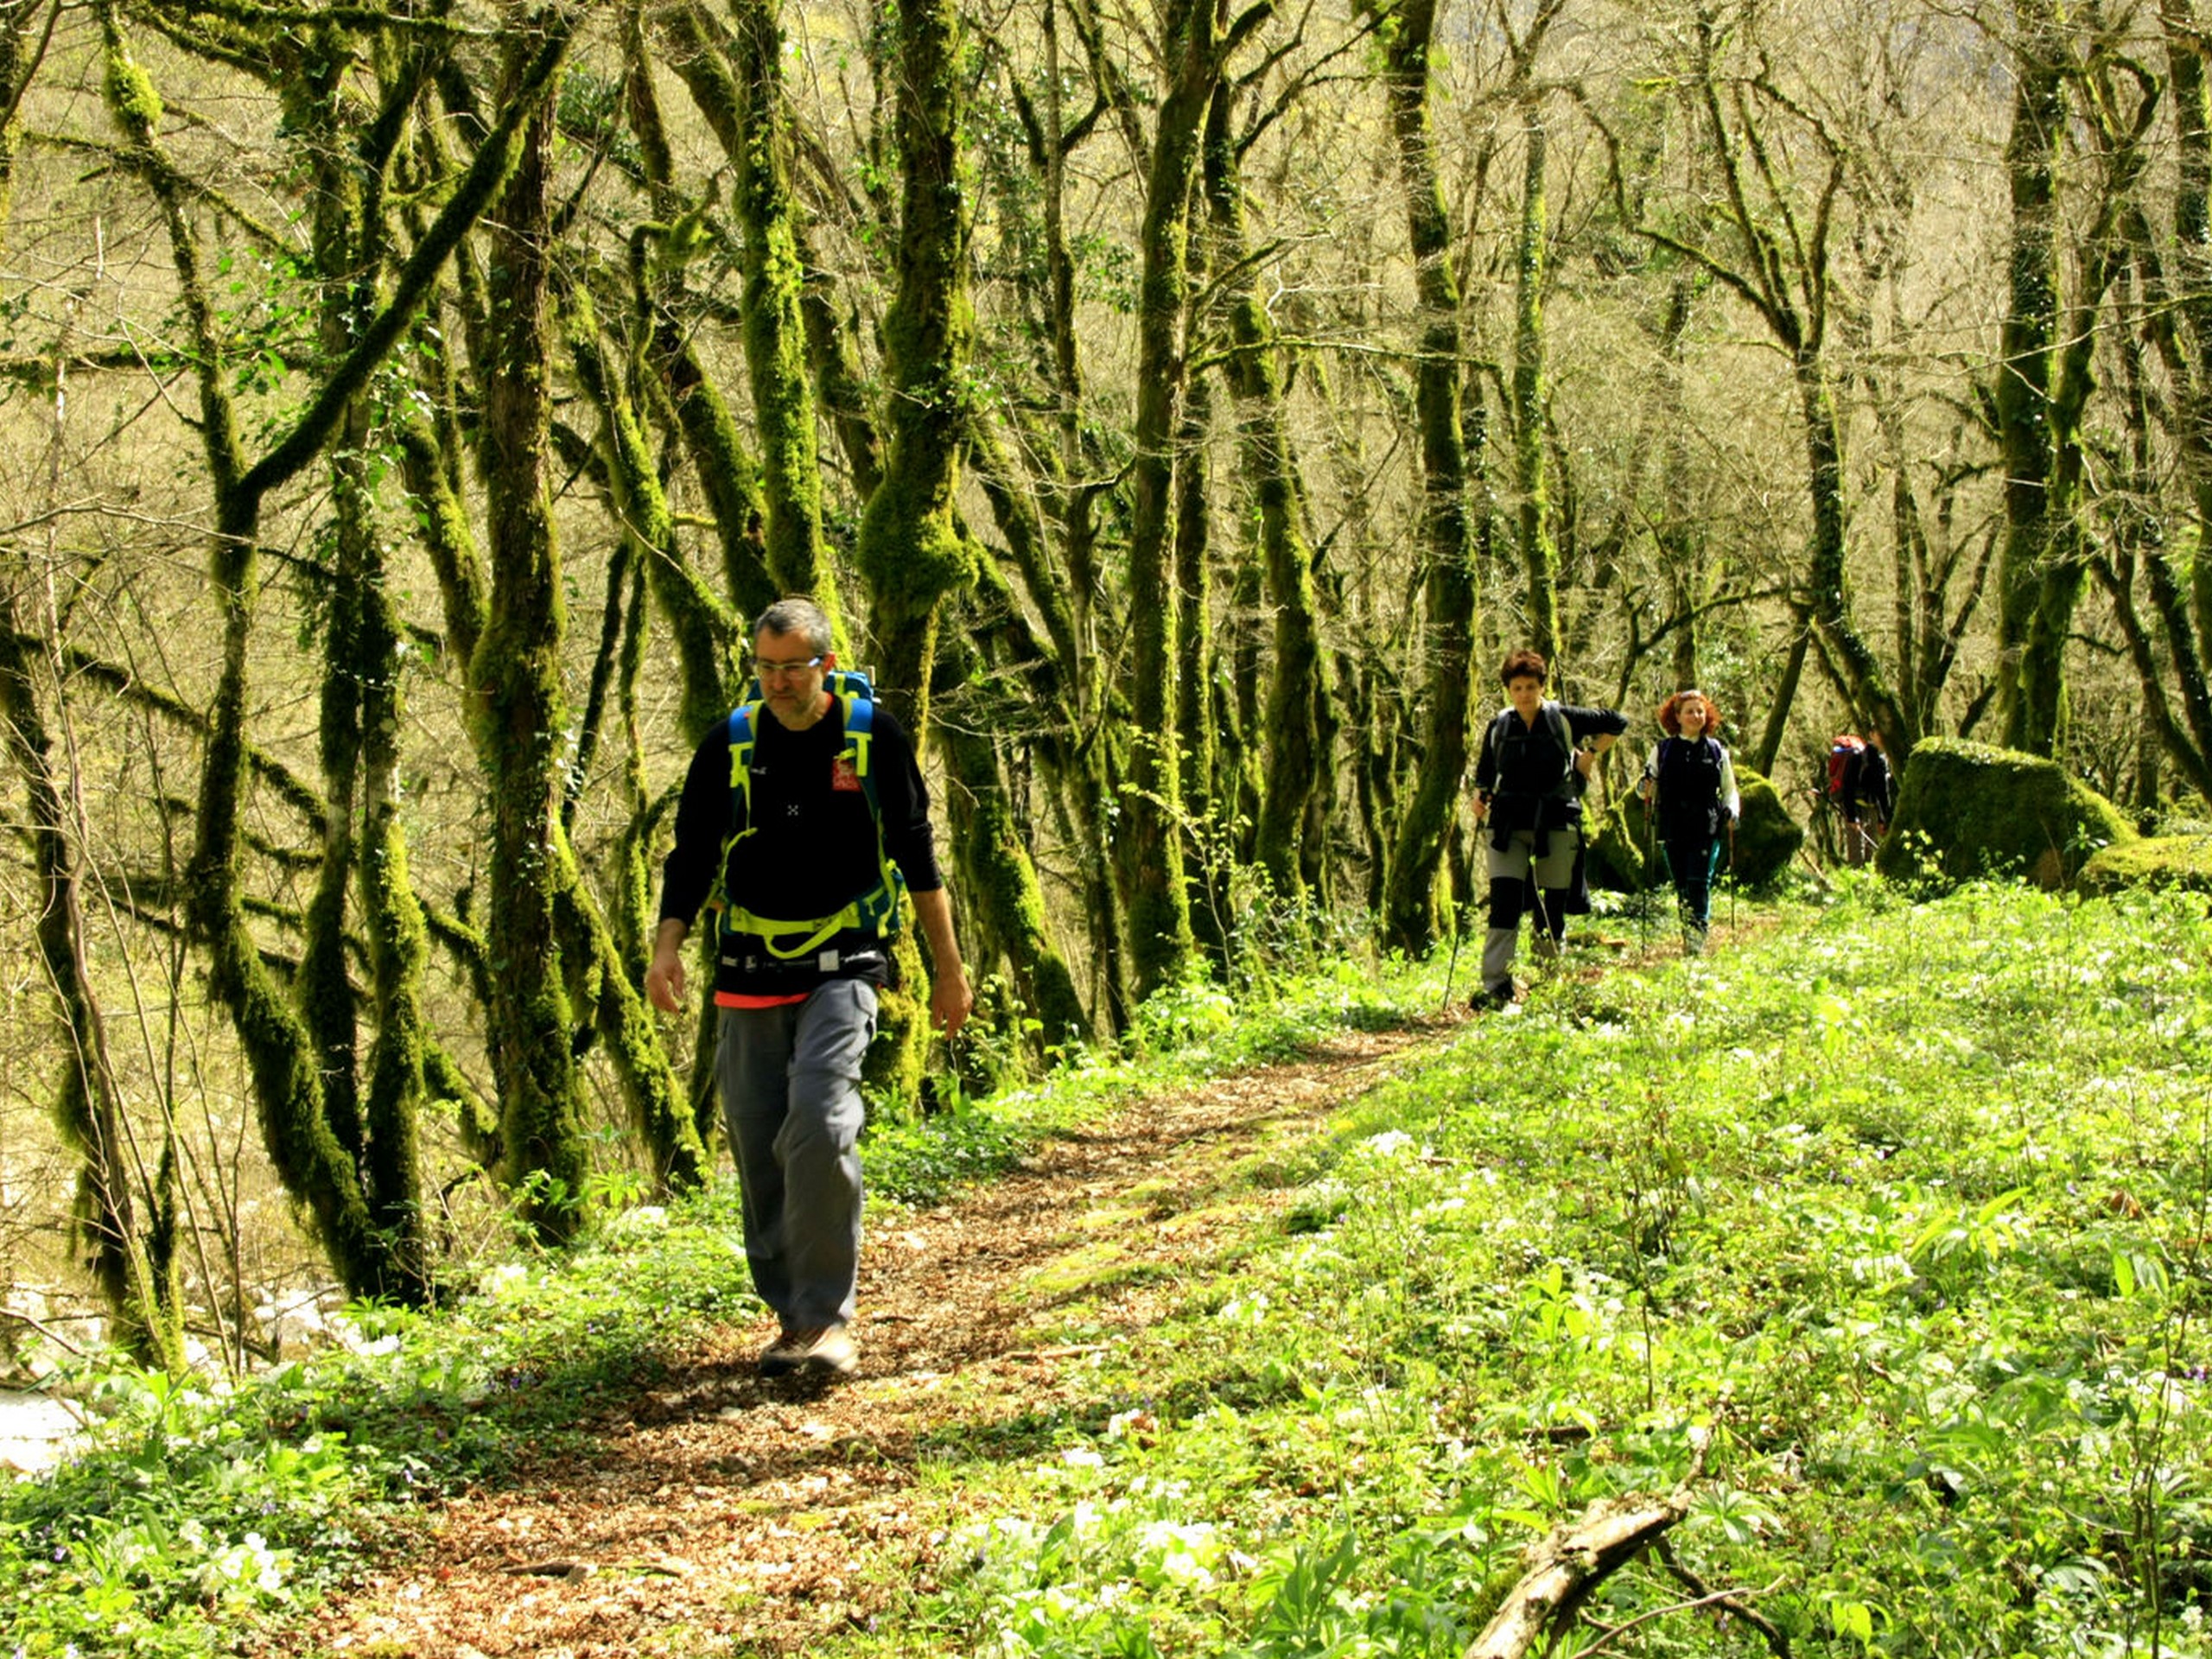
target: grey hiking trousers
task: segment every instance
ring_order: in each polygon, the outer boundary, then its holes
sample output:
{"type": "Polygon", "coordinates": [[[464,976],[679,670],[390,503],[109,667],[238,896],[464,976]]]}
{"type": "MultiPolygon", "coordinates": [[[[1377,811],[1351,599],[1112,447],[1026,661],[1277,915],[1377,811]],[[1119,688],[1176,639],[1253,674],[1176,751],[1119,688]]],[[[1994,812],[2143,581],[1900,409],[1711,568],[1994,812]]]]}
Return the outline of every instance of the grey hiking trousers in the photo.
{"type": "Polygon", "coordinates": [[[863,1185],[855,1143],[865,1116],[860,1086],[861,1059],[876,1028],[877,991],[863,980],[825,981],[801,1003],[760,1009],[721,1009],[715,1064],[724,1117],[741,1179],[745,1247],[755,1287],[787,1330],[849,1323],[855,1313],[863,1185]]]}
{"type": "Polygon", "coordinates": [[[1549,830],[1546,854],[1535,856],[1535,831],[1513,832],[1503,850],[1485,838],[1486,872],[1491,886],[1491,925],[1485,935],[1480,972],[1484,988],[1510,987],[1519,928],[1522,885],[1533,869],[1545,912],[1536,922],[1536,947],[1541,952],[1552,947],[1553,937],[1548,929],[1551,909],[1561,901],[1573,881],[1573,861],[1580,842],[1579,830],[1563,828],[1549,830]]]}

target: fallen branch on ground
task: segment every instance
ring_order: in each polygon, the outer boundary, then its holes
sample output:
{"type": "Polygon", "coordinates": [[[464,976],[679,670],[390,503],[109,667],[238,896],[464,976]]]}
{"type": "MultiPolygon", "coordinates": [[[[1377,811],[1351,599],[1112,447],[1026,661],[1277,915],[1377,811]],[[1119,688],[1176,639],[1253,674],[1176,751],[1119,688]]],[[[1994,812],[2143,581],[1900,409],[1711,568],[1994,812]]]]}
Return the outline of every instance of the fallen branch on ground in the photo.
{"type": "Polygon", "coordinates": [[[1527,1568],[1466,1655],[1466,1659],[1523,1659],[1541,1643],[1567,1630],[1599,1585],[1677,1525],[1690,1510],[1710,1446],[1709,1433],[1693,1430],[1694,1456],[1685,1479],[1665,1497],[1633,1496],[1599,1502],[1573,1527],[1557,1530],[1526,1554],[1527,1568]]]}

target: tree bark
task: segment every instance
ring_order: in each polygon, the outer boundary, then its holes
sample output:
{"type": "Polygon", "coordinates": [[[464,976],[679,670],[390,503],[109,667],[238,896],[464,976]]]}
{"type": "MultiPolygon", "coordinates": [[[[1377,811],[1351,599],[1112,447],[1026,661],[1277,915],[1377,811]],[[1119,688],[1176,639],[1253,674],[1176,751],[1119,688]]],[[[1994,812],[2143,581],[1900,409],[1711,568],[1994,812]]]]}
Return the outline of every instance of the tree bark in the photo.
{"type": "Polygon", "coordinates": [[[2057,158],[2067,118],[2063,69],[2063,41],[2054,0],[2015,0],[2019,35],[2012,54],[2015,94],[2005,162],[2012,210],[2008,305],[2002,328],[1993,404],[2005,467],[2005,537],[1999,575],[1999,716],[2005,746],[2049,755],[2056,741],[2056,688],[2031,684],[2030,639],[2037,618],[2038,590],[2061,531],[2063,507],[2050,494],[2056,449],[2052,416],[2054,351],[2059,305],[2056,186],[2057,158]]]}
{"type": "Polygon", "coordinates": [[[479,745],[486,762],[492,820],[487,946],[493,969],[486,1038],[499,1088],[507,1180],[521,1191],[523,1211],[542,1239],[559,1243],[576,1232],[588,1169],[582,1087],[571,1047],[572,1015],[555,912],[568,853],[557,825],[567,728],[559,666],[566,607],[547,478],[550,407],[548,290],[552,116],[541,110],[524,130],[518,163],[493,216],[488,242],[492,290],[500,296],[489,321],[490,372],[485,376],[483,464],[487,497],[491,588],[487,622],[470,668],[479,745]]]}
{"type": "Polygon", "coordinates": [[[1322,883],[1325,848],[1306,842],[1306,821],[1322,773],[1321,711],[1332,691],[1328,661],[1321,647],[1305,488],[1286,410],[1281,348],[1274,323],[1258,296],[1256,268],[1248,255],[1243,187],[1236,140],[1230,130],[1230,96],[1225,87],[1216,90],[1209,112],[1205,165],[1211,225],[1220,251],[1215,264],[1230,276],[1226,299],[1230,346],[1224,373],[1238,406],[1239,452],[1244,479],[1258,506],[1258,531],[1267,605],[1272,614],[1272,658],[1266,677],[1265,756],[1255,836],[1255,855],[1275,894],[1294,905],[1322,883]]]}
{"type": "Polygon", "coordinates": [[[1459,295],[1451,261],[1453,238],[1434,158],[1430,122],[1428,57],[1436,16],[1433,0],[1411,0],[1396,12],[1396,31],[1388,37],[1384,73],[1399,172],[1406,199],[1423,329],[1415,395],[1421,449],[1426,679],[1422,758],[1414,798],[1406,808],[1393,851],[1382,929],[1386,944],[1415,954],[1427,950],[1438,936],[1437,880],[1469,759],[1472,688],[1470,672],[1477,595],[1470,531],[1466,457],[1461,424],[1459,295]]]}

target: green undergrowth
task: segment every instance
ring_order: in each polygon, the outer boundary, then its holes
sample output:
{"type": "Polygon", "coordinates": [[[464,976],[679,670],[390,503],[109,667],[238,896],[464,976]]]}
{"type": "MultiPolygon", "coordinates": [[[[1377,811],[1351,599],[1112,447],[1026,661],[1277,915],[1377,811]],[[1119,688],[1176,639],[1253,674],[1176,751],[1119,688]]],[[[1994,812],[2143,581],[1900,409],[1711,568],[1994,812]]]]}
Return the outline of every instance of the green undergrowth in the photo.
{"type": "MultiPolygon", "coordinates": [[[[1778,1652],[1767,1633],[1700,1599],[1733,1591],[1796,1655],[2204,1655],[2212,1604],[2206,1254],[2212,1204],[2212,927],[2201,897],[2133,895],[2087,903],[1986,885],[1917,907],[1848,876],[1835,903],[1712,958],[1555,982],[1516,1012],[1471,1023],[1451,1049],[1348,1102],[1279,1213],[1192,1282],[1176,1317],[1077,1360],[1071,1389],[944,1429],[927,1454],[938,1530],[924,1560],[881,1564],[905,1596],[875,1633],[832,1643],[841,1655],[1437,1656],[1464,1652],[1516,1577],[1523,1548],[1607,1496],[1669,1488],[1692,1476],[1694,1430],[1712,1440],[1669,1559],[1649,1557],[1610,1578],[1560,1652],[1725,1656],[1778,1652]]],[[[1039,1343],[1095,1340],[1104,1325],[1064,1303],[1036,1327],[1039,1343]]]]}
{"type": "MultiPolygon", "coordinates": [[[[390,1536],[420,1501],[506,1478],[520,1456],[582,1442],[606,1410],[651,1385],[715,1325],[758,1315],[741,1252],[734,1181],[693,1202],[609,1214],[579,1248],[493,1267],[448,1306],[423,1314],[372,1306],[348,1309],[344,1343],[238,1382],[86,1367],[55,1379],[84,1405],[90,1422],[85,1451],[48,1478],[0,1484],[0,1659],[116,1653],[161,1656],[250,1650],[390,1536]]],[[[1149,1093],[1300,1050],[1334,1030],[1395,1023],[1433,990],[1422,971],[1344,968],[1233,996],[1196,982],[1173,989],[1148,1004],[1123,1056],[1072,1056],[1044,1081],[916,1122],[871,1130],[865,1151],[874,1204],[936,1203],[959,1180],[989,1175],[1046,1135],[1149,1093]]]]}

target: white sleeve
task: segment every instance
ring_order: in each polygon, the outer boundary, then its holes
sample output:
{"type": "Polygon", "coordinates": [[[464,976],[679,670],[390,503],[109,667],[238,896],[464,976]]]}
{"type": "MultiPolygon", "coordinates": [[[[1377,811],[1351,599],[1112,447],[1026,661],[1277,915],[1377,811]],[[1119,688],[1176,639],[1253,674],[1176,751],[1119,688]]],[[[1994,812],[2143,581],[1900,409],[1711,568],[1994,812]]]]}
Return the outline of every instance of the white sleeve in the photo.
{"type": "Polygon", "coordinates": [[[1731,752],[1724,746],[1721,750],[1720,787],[1723,808],[1730,819],[1740,817],[1740,800],[1731,752]]]}

